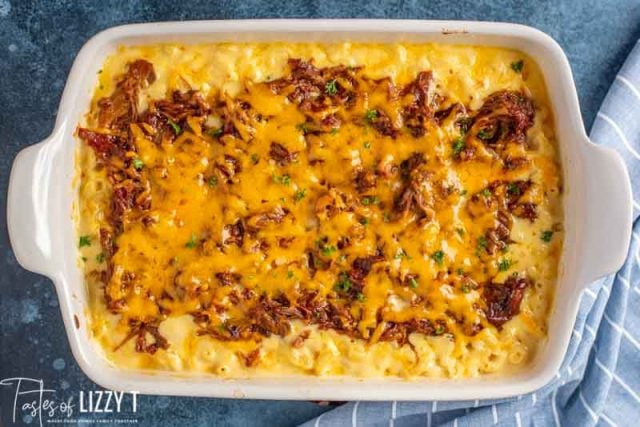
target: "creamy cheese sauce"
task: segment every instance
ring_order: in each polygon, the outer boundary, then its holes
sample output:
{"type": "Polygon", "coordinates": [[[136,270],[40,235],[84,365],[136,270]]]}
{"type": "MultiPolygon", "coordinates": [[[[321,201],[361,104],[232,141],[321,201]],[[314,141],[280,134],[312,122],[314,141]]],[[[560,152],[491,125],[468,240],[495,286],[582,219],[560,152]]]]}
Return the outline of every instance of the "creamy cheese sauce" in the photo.
{"type": "MultiPolygon", "coordinates": [[[[126,293],[127,309],[116,314],[107,308],[100,272],[107,269],[98,236],[108,217],[112,194],[110,184],[92,149],[81,143],[77,154],[80,177],[77,223],[87,283],[91,335],[101,343],[107,358],[120,367],[209,373],[231,378],[301,374],[324,376],[469,378],[491,373],[505,373],[525,368],[547,336],[547,318],[552,303],[562,243],[561,175],[551,112],[543,79],[536,64],[520,52],[498,48],[423,44],[266,44],[157,45],[121,48],[108,58],[99,74],[92,107],[83,125],[95,129],[98,100],[110,95],[130,62],[143,58],[155,66],[156,81],[140,91],[140,112],[157,99],[165,99],[175,90],[198,90],[205,99],[245,99],[260,116],[272,118],[247,129],[238,124],[238,132],[252,141],[223,137],[222,145],[202,130],[221,126],[221,119],[213,115],[204,123],[190,122],[171,144],[159,146],[145,137],[144,130],[131,125],[137,154],[151,180],[153,228],[133,222],[116,239],[117,249],[110,261],[114,273],[107,287],[112,294],[122,292],[113,277],[135,271],[137,292],[126,293]],[[395,138],[383,137],[365,123],[343,123],[339,131],[309,136],[301,127],[306,117],[296,106],[261,83],[286,76],[288,58],[313,59],[314,66],[364,66],[362,73],[373,80],[389,77],[399,88],[411,82],[422,71],[432,71],[434,90],[449,104],[461,103],[469,110],[479,110],[487,96],[501,90],[522,92],[534,102],[536,118],[527,132],[527,143],[513,150],[530,161],[526,167],[509,170],[486,158],[461,163],[452,158],[452,143],[461,136],[454,119],[446,118],[419,138],[403,131],[395,138]],[[158,305],[149,303],[149,295],[161,295],[172,283],[187,291],[207,288],[215,301],[227,301],[233,287],[220,286],[214,275],[223,270],[241,274],[243,287],[267,295],[295,293],[301,288],[317,290],[323,295],[336,291],[336,273],[348,270],[355,257],[375,254],[379,242],[384,241],[385,267],[376,265],[366,279],[366,285],[353,304],[359,318],[358,329],[363,339],[295,320],[285,337],[274,335],[250,340],[222,341],[211,335],[199,335],[191,314],[202,301],[197,298],[170,304],[170,312],[158,327],[170,345],[152,354],[136,352],[134,339],[126,340],[131,318],[158,316],[158,305]],[[419,223],[412,217],[393,217],[391,208],[402,184],[401,178],[378,182],[373,199],[353,191],[353,171],[359,168],[375,169],[382,162],[398,164],[416,152],[424,153],[435,179],[456,190],[435,211],[433,220],[419,223]],[[527,180],[533,184],[524,197],[538,207],[535,221],[514,217],[508,249],[491,256],[477,251],[485,231],[495,225],[494,215],[472,215],[466,205],[473,194],[480,194],[494,180],[527,180]],[[533,284],[526,289],[518,314],[499,328],[488,323],[483,314],[481,288],[461,288],[457,270],[478,283],[503,283],[514,273],[526,275],[533,284]],[[224,228],[241,216],[270,211],[284,206],[289,213],[282,222],[259,230],[261,240],[270,243],[268,252],[253,252],[231,245],[220,251],[215,244],[224,238],[224,228]],[[464,326],[448,317],[445,332],[428,335],[413,332],[406,343],[376,340],[382,334],[381,308],[386,322],[404,322],[415,318],[442,319],[447,310],[465,318],[464,324],[481,324],[483,329],[472,335],[464,332],[464,326]],[[342,211],[324,220],[318,220],[317,200],[327,193],[324,182],[361,200],[354,211],[342,211]],[[238,157],[242,167],[233,184],[209,181],[208,172],[226,154],[238,157]],[[310,277],[304,260],[308,250],[326,237],[320,248],[333,266],[310,277]],[[282,167],[270,158],[270,145],[273,140],[299,154],[295,162],[282,167]],[[345,250],[335,249],[342,236],[360,236],[345,250]],[[393,281],[410,273],[418,276],[406,286],[393,281]],[[249,367],[245,356],[259,348],[259,359],[249,367]],[[286,249],[275,243],[284,235],[294,239],[286,249]],[[302,334],[309,336],[300,345],[294,341],[302,334]],[[324,159],[310,168],[310,159],[324,159]],[[411,304],[418,297],[429,304],[411,304]]],[[[363,112],[386,102],[377,91],[360,106],[363,112]]],[[[223,323],[235,314],[232,309],[216,320],[223,323]]],[[[398,111],[390,111],[393,123],[401,122],[398,111]]]]}

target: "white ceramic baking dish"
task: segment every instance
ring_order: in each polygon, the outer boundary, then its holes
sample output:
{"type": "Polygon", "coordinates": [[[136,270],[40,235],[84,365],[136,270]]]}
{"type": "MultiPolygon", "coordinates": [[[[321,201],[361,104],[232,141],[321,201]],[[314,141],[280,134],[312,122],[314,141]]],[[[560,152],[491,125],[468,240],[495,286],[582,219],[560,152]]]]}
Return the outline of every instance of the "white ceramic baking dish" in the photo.
{"type": "Polygon", "coordinates": [[[108,388],[154,394],[273,399],[354,400],[453,400],[500,398],[533,391],[551,380],[560,367],[569,342],[583,288],[593,280],[617,270],[625,258],[630,237],[632,209],[630,183],[623,161],[615,151],[592,144],[585,133],[569,64],[560,46],[543,32],[522,25],[481,22],[368,20],[253,20],[156,23],[116,27],[100,33],[84,45],[76,59],[66,84],[53,133],[47,139],[20,152],[14,161],[8,193],[8,228],[15,255],[24,268],[50,277],[55,284],[69,341],[76,360],[86,374],[97,383],[108,388]],[[78,264],[77,239],[72,218],[72,207],[76,199],[74,183],[75,128],[88,108],[98,71],[107,55],[120,45],[145,44],[171,41],[181,42],[256,41],[300,41],[431,42],[497,46],[518,49],[536,60],[541,68],[551,97],[564,175],[565,242],[554,305],[549,322],[549,337],[528,369],[518,375],[464,380],[332,379],[301,377],[269,379],[224,380],[212,377],[126,371],[110,365],[86,329],[87,296],[78,264]]]}

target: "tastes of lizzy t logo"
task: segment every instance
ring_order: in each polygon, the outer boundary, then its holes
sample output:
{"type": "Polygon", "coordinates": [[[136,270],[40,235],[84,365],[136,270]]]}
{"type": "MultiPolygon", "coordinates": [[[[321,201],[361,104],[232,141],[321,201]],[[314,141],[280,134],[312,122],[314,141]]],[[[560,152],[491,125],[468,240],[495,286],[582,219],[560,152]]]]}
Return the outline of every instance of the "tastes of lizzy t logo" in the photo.
{"type": "MultiPolygon", "coordinates": [[[[118,414],[125,412],[134,415],[137,411],[137,392],[124,393],[107,390],[79,391],[75,402],[73,395],[66,400],[56,400],[56,390],[46,388],[42,380],[23,377],[1,379],[0,385],[13,391],[13,405],[12,420],[15,424],[17,417],[28,417],[32,419],[38,419],[41,427],[44,421],[48,423],[74,423],[91,421],[91,414],[118,414]]],[[[114,421],[136,423],[138,419],[119,419],[114,421]]]]}

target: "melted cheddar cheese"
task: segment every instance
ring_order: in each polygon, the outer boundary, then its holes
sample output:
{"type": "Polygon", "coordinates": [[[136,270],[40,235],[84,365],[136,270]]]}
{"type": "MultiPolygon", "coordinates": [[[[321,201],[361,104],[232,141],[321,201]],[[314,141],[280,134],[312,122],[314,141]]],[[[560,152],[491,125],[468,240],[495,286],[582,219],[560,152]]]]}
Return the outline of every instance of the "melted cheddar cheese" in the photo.
{"type": "Polygon", "coordinates": [[[208,373],[230,378],[282,374],[461,378],[509,372],[527,365],[545,338],[562,243],[561,175],[551,113],[543,79],[536,64],[520,52],[497,48],[425,44],[266,44],[157,45],[121,48],[103,64],[89,114],[80,126],[78,230],[90,304],[90,333],[101,343],[107,358],[120,367],[208,373]],[[134,90],[119,83],[140,59],[152,65],[154,76],[134,90]],[[135,93],[135,106],[120,102],[117,92],[135,93]],[[108,116],[119,109],[127,112],[116,119],[108,116]]]}

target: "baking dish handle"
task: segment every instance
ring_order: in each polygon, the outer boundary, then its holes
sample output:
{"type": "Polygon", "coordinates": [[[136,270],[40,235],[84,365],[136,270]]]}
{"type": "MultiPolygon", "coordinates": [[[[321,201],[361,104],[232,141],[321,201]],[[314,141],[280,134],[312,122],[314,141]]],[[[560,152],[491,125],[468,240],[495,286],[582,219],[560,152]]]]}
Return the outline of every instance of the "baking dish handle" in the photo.
{"type": "Polygon", "coordinates": [[[26,269],[40,274],[49,275],[48,268],[51,264],[50,260],[52,255],[51,235],[48,222],[48,197],[51,167],[50,141],[51,137],[46,140],[26,148],[19,152],[13,163],[10,176],[7,201],[7,220],[10,242],[18,262],[26,269]]]}
{"type": "MultiPolygon", "coordinates": [[[[582,253],[579,260],[581,266],[580,277],[582,285],[587,285],[597,279],[617,271],[623,264],[627,256],[631,235],[633,210],[631,185],[626,166],[620,154],[613,149],[596,145],[587,140],[587,148],[583,151],[584,169],[583,186],[585,201],[584,223],[582,229],[582,253]]],[[[572,215],[571,211],[566,214],[572,215]]]]}

